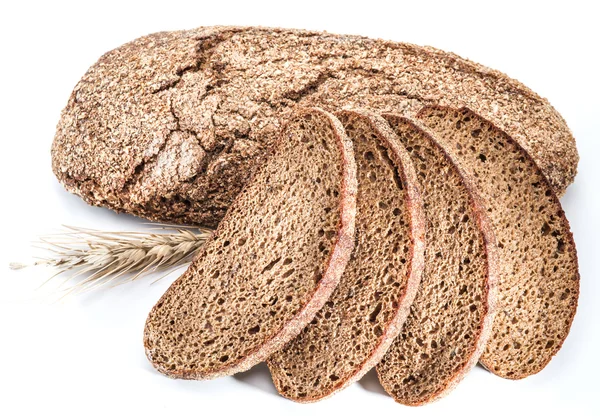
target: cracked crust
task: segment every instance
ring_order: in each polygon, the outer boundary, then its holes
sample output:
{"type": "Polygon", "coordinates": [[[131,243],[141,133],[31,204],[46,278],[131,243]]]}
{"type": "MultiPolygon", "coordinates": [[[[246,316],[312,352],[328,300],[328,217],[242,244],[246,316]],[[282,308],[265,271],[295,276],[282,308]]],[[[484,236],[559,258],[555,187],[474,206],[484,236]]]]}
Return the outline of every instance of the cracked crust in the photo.
{"type": "Polygon", "coordinates": [[[562,117],[543,99],[518,82],[498,72],[436,49],[361,37],[286,29],[223,27],[207,27],[186,31],[156,33],[135,40],[103,55],[76,86],[60,119],[52,149],[54,173],[68,190],[81,196],[90,204],[103,206],[155,220],[216,226],[253,171],[275,144],[281,121],[288,117],[296,106],[318,106],[330,111],[345,107],[364,108],[379,112],[393,112],[412,117],[424,105],[439,104],[457,107],[467,106],[511,135],[531,155],[560,195],[574,179],[578,158],[574,140],[562,117]]]}

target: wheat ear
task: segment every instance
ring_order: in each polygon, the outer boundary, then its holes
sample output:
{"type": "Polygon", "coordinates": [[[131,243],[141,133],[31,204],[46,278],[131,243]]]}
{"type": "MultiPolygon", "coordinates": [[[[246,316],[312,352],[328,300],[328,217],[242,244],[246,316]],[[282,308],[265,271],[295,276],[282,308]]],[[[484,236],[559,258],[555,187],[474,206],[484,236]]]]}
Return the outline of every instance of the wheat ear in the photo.
{"type": "MultiPolygon", "coordinates": [[[[190,262],[195,253],[211,234],[209,229],[152,224],[153,230],[149,232],[110,232],[70,226],[64,226],[64,232],[43,236],[37,243],[38,247],[48,252],[49,256],[40,258],[31,265],[44,265],[56,269],[57,273],[45,282],[59,275],[69,273],[62,285],[74,280],[76,284],[69,289],[69,293],[74,291],[81,292],[88,291],[110,283],[114,285],[134,280],[148,274],[158,272],[169,272],[190,262]]],[[[10,269],[22,269],[28,265],[17,263],[10,263],[10,269]]]]}

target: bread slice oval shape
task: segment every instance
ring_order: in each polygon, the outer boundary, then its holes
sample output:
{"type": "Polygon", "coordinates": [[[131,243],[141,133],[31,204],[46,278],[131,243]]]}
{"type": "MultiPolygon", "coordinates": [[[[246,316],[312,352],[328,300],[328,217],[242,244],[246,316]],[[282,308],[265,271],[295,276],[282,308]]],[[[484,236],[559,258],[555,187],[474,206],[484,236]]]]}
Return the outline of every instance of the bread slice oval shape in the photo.
{"type": "Polygon", "coordinates": [[[497,239],[500,271],[498,293],[498,312],[495,318],[492,334],[480,361],[486,368],[497,375],[511,379],[520,379],[536,373],[544,368],[561,347],[567,335],[576,312],[579,293],[579,272],[575,243],[562,207],[549,182],[527,152],[508,135],[490,122],[466,108],[457,109],[448,107],[424,107],[417,117],[439,136],[446,150],[460,166],[472,178],[490,219],[497,239]]]}
{"type": "Polygon", "coordinates": [[[397,402],[407,405],[422,405],[440,398],[450,392],[476,364],[484,349],[490,334],[494,315],[498,267],[495,241],[490,222],[470,179],[445,152],[436,139],[435,135],[417,122],[390,113],[384,116],[413,160],[422,190],[427,226],[425,266],[420,287],[402,330],[376,369],[382,386],[397,402]]]}
{"type": "Polygon", "coordinates": [[[284,397],[301,402],[318,401],[337,392],[359,379],[379,361],[400,330],[417,291],[423,267],[425,241],[423,207],[415,172],[409,157],[385,121],[379,116],[363,111],[348,111],[337,113],[353,143],[357,165],[358,188],[355,249],[337,288],[312,322],[280,351],[272,355],[267,362],[277,389],[284,397]]]}
{"type": "Polygon", "coordinates": [[[193,30],[155,33],[132,41],[103,55],[78,82],[60,118],[52,148],[52,168],[58,179],[68,190],[81,196],[89,203],[155,220],[216,226],[264,156],[278,139],[280,117],[287,118],[296,106],[317,106],[332,112],[345,107],[366,107],[375,112],[400,112],[413,117],[422,106],[440,103],[452,106],[468,105],[506,131],[531,153],[560,193],[574,180],[578,159],[574,138],[563,118],[548,102],[520,83],[501,73],[444,51],[404,43],[311,31],[252,27],[201,27],[193,30]]]}
{"type": "Polygon", "coordinates": [[[300,332],[327,300],[339,281],[353,249],[357,183],[355,163],[351,144],[341,124],[333,115],[318,109],[298,110],[283,130],[279,146],[236,200],[214,234],[201,249],[189,268],[167,291],[150,312],[145,326],[144,341],[147,356],[156,369],[171,377],[190,379],[207,379],[243,371],[264,360],[300,332]]]}

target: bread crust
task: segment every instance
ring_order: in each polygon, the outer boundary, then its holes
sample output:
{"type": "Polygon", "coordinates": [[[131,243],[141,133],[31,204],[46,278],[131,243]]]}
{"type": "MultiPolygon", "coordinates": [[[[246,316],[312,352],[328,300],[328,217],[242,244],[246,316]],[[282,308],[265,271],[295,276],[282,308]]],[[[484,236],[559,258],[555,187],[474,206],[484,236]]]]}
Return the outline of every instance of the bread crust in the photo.
{"type": "MultiPolygon", "coordinates": [[[[410,308],[418,290],[424,265],[425,239],[425,232],[426,224],[422,198],[416,173],[408,153],[400,143],[396,135],[382,117],[372,112],[366,110],[346,109],[335,114],[339,116],[348,115],[357,117],[368,123],[381,141],[385,142],[393,154],[392,158],[401,174],[402,181],[406,188],[407,201],[406,205],[409,210],[412,245],[410,252],[410,266],[405,293],[400,298],[398,308],[381,336],[377,345],[368,357],[356,368],[352,374],[318,397],[295,398],[280,389],[278,380],[273,382],[280,394],[297,402],[305,403],[316,402],[330,397],[344,389],[361,378],[379,362],[400,332],[404,323],[410,312],[410,308]]],[[[267,363],[272,375],[276,375],[276,370],[271,361],[267,359],[267,363]]]]}
{"type": "MultiPolygon", "coordinates": [[[[356,169],[352,146],[340,122],[332,114],[317,108],[297,109],[295,115],[299,117],[311,113],[317,113],[326,118],[333,129],[340,154],[342,168],[339,211],[341,215],[334,247],[327,262],[327,268],[312,295],[303,308],[280,330],[238,362],[230,364],[222,369],[201,372],[185,370],[170,370],[154,360],[152,349],[145,345],[150,341],[146,339],[152,333],[147,322],[145,327],[144,336],[145,351],[149,360],[158,371],[172,378],[204,380],[230,375],[248,370],[255,365],[265,360],[269,355],[283,347],[290,340],[298,334],[327,300],[337,285],[354,248],[354,240],[357,186],[356,169]]],[[[223,227],[227,223],[222,223],[210,240],[218,238],[223,227]]],[[[165,297],[166,293],[157,303],[150,313],[148,320],[165,297]]],[[[170,287],[178,287],[176,282],[170,287]]],[[[196,258],[201,258],[201,251],[196,258]]],[[[224,221],[228,218],[226,214],[224,221]]]]}
{"type": "Polygon", "coordinates": [[[440,144],[436,134],[418,121],[393,114],[383,114],[383,119],[397,119],[402,121],[422,132],[442,154],[448,163],[454,167],[460,179],[463,186],[468,193],[472,213],[476,216],[475,220],[482,236],[487,263],[486,299],[482,302],[485,308],[484,315],[481,320],[479,334],[475,342],[475,349],[459,369],[455,371],[453,375],[445,380],[437,393],[424,395],[422,399],[416,401],[397,398],[393,391],[393,384],[384,380],[377,369],[380,382],[388,394],[393,397],[395,401],[404,405],[415,406],[421,406],[438,400],[449,394],[464,378],[472,368],[476,365],[484,351],[492,330],[493,322],[497,308],[497,291],[499,268],[499,262],[494,231],[480,197],[471,179],[440,144]]]}
{"type": "MultiPolygon", "coordinates": [[[[507,376],[492,366],[492,360],[483,353],[478,362],[490,372],[506,379],[519,380],[540,372],[543,370],[562,347],[570,329],[577,310],[577,304],[580,292],[580,277],[577,252],[576,246],[570,226],[570,224],[563,210],[558,196],[555,190],[551,187],[551,183],[549,179],[545,178],[549,185],[548,194],[556,207],[560,210],[558,216],[563,229],[562,236],[565,241],[570,245],[569,247],[572,251],[572,259],[576,269],[574,281],[576,285],[576,290],[572,290],[574,297],[575,305],[572,304],[570,314],[566,320],[567,330],[564,336],[553,349],[553,352],[541,363],[527,373],[519,372],[511,376],[507,376]]],[[[544,172],[524,147],[507,133],[494,124],[493,122],[479,115],[471,109],[467,107],[456,108],[447,106],[437,105],[423,107],[417,114],[417,118],[421,118],[431,109],[448,110],[459,112],[467,112],[476,115],[492,127],[493,132],[507,137],[511,139],[516,147],[532,164],[535,169],[539,171],[544,177],[544,172]]],[[[498,266],[502,263],[498,255],[498,266]]],[[[497,281],[502,281],[499,277],[497,281]]],[[[500,298],[499,293],[496,298],[500,298]]],[[[448,150],[446,153],[451,154],[448,150]]]]}
{"type": "Polygon", "coordinates": [[[347,106],[412,115],[423,105],[438,103],[459,107],[466,105],[510,134],[532,155],[560,195],[573,180],[578,160],[574,139],[563,119],[548,102],[518,82],[499,72],[434,48],[359,37],[298,30],[224,26],[153,34],[137,39],[102,56],[76,86],[59,122],[52,150],[54,174],[66,188],[90,203],[154,220],[215,226],[270,147],[277,115],[287,117],[295,105],[318,106],[331,111],[347,106]],[[243,52],[244,39],[253,38],[258,50],[268,44],[277,47],[265,53],[269,72],[261,79],[246,68],[240,70],[236,67],[243,52]],[[305,44],[314,47],[308,58],[316,63],[303,65],[298,58],[287,58],[305,44]],[[356,56],[341,58],[349,47],[356,48],[356,56]],[[273,83],[273,88],[258,92],[262,81],[273,83]],[[294,70],[287,73],[277,63],[288,63],[294,70]],[[370,54],[376,59],[360,61],[360,54],[370,54]],[[390,53],[396,62],[385,62],[390,53]],[[330,51],[316,48],[323,43],[330,51]],[[348,87],[354,90],[347,94],[342,92],[348,87]],[[413,65],[411,60],[428,64],[413,65]]]}

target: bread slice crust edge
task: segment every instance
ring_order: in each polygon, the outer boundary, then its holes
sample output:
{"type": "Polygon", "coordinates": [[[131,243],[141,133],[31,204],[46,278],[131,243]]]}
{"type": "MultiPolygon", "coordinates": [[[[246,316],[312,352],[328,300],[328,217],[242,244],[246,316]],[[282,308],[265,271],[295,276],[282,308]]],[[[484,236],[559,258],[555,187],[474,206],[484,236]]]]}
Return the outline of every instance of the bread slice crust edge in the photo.
{"type": "Polygon", "coordinates": [[[492,225],[475,187],[468,176],[452,158],[439,142],[436,134],[418,121],[392,113],[381,114],[391,125],[394,120],[403,122],[421,132],[442,155],[446,161],[453,166],[461,182],[468,194],[472,213],[475,217],[475,221],[483,241],[483,249],[486,255],[486,299],[482,301],[485,315],[481,318],[479,335],[475,342],[475,347],[472,353],[464,362],[461,367],[455,370],[452,376],[444,379],[437,393],[426,395],[418,401],[411,401],[397,398],[393,391],[392,384],[382,379],[378,366],[377,372],[380,382],[386,391],[398,403],[411,406],[421,406],[438,400],[449,394],[462,381],[472,368],[476,365],[485,349],[492,330],[493,322],[497,308],[497,291],[499,267],[499,260],[496,245],[496,240],[492,225]]]}
{"type": "MultiPolygon", "coordinates": [[[[351,143],[345,132],[344,128],[334,115],[319,108],[299,108],[295,113],[293,118],[300,118],[304,115],[315,112],[328,120],[334,133],[341,160],[340,191],[341,197],[339,207],[340,219],[335,242],[326,265],[326,269],[319,283],[306,303],[291,320],[276,333],[267,339],[263,343],[237,362],[216,370],[202,372],[180,369],[170,370],[153,360],[151,349],[144,345],[147,358],[159,372],[171,378],[201,380],[231,375],[248,370],[255,365],[263,361],[271,354],[284,346],[287,342],[298,334],[302,329],[314,316],[334,290],[338,283],[354,248],[354,242],[357,186],[356,167],[351,143]]],[[[150,333],[148,321],[144,330],[144,344],[146,344],[146,338],[150,333]]],[[[157,306],[161,304],[166,292],[149,313],[148,320],[157,306]]],[[[222,231],[218,227],[213,234],[213,238],[218,238],[222,231]]],[[[202,256],[202,248],[197,256],[202,256]]],[[[178,279],[171,287],[176,287],[178,279]]],[[[285,132],[286,124],[281,132],[285,132]]],[[[283,141],[280,135],[279,143],[283,141]]],[[[275,153],[277,145],[271,155],[275,153]]],[[[226,215],[224,221],[230,216],[226,215]]]]}
{"type": "MultiPolygon", "coordinates": [[[[385,142],[395,156],[390,156],[394,161],[402,175],[402,181],[406,189],[407,206],[409,210],[412,241],[406,290],[399,300],[400,304],[388,326],[380,338],[379,342],[368,357],[355,369],[351,375],[343,379],[335,386],[319,397],[293,398],[278,387],[277,381],[273,381],[278,392],[283,396],[296,402],[309,403],[320,401],[333,396],[361,378],[379,362],[400,332],[403,324],[410,312],[410,308],[418,290],[424,265],[425,241],[425,216],[420,189],[416,173],[408,153],[400,143],[396,135],[383,118],[374,112],[362,109],[345,109],[335,114],[339,116],[347,115],[360,118],[370,126],[380,140],[385,142]]],[[[267,359],[267,364],[273,375],[276,369],[271,361],[267,359]]]]}
{"type": "MultiPolygon", "coordinates": [[[[580,277],[577,250],[570,224],[561,205],[558,194],[552,183],[536,161],[524,147],[510,135],[501,129],[491,121],[481,116],[468,107],[455,107],[440,105],[429,105],[422,108],[416,115],[416,119],[422,119],[426,117],[427,112],[432,110],[451,111],[462,113],[468,113],[475,116],[490,126],[492,131],[498,135],[508,138],[520,153],[528,159],[535,171],[539,173],[542,179],[547,183],[548,187],[546,194],[559,210],[559,222],[565,230],[562,232],[563,238],[571,250],[572,254],[572,261],[575,265],[576,271],[573,275],[573,282],[577,286],[570,293],[574,293],[572,299],[575,303],[571,308],[570,314],[566,320],[567,330],[563,338],[554,347],[552,353],[535,368],[526,373],[518,372],[509,376],[494,368],[492,360],[485,355],[485,349],[479,362],[485,369],[498,376],[506,379],[515,380],[523,379],[529,376],[537,374],[545,368],[562,347],[567,337],[577,311],[577,307],[580,293],[580,277]]],[[[501,295],[499,290],[496,298],[500,299],[501,295]]],[[[498,278],[499,284],[502,282],[502,278],[498,278]]],[[[499,263],[502,264],[501,258],[499,256],[499,263]]],[[[500,310],[500,304],[498,301],[498,310],[500,310]]],[[[448,151],[450,155],[454,154],[448,151]]]]}

